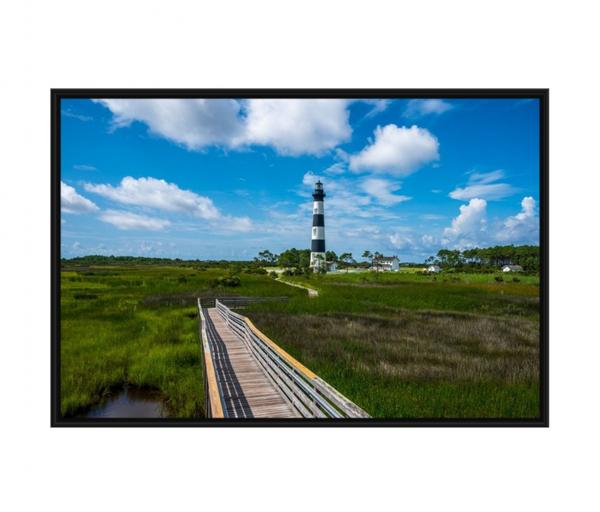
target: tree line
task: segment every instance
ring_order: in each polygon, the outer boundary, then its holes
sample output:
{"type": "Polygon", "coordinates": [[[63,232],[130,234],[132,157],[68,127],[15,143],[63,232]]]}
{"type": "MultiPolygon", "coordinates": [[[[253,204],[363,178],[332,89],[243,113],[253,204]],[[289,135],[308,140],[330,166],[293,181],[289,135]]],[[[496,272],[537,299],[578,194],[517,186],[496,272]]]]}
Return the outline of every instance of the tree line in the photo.
{"type": "MultiPolygon", "coordinates": [[[[502,266],[512,264],[522,266],[526,272],[538,272],[540,268],[540,246],[527,245],[517,246],[508,245],[462,250],[440,249],[435,256],[431,256],[424,261],[428,265],[435,264],[444,269],[452,269],[470,271],[494,271],[502,266]]],[[[117,256],[89,255],[69,259],[61,258],[61,266],[122,265],[165,265],[203,267],[229,267],[233,263],[228,260],[185,260],[178,258],[162,258],[135,256],[117,256]]],[[[266,249],[262,251],[252,260],[236,261],[235,264],[248,270],[272,266],[280,266],[298,273],[308,274],[312,272],[310,265],[310,249],[301,249],[291,248],[276,254],[266,249]]],[[[361,255],[362,261],[357,261],[349,251],[338,255],[333,251],[326,251],[326,262],[335,263],[339,269],[358,268],[370,268],[382,254],[376,251],[365,250],[361,255]]]]}
{"type": "Polygon", "coordinates": [[[540,268],[540,250],[539,246],[527,245],[518,246],[509,245],[505,246],[497,246],[485,248],[474,248],[461,251],[444,249],[439,250],[436,256],[431,256],[425,260],[425,264],[435,264],[445,269],[452,268],[459,270],[468,270],[491,271],[495,270],[505,265],[520,265],[524,271],[531,272],[538,272],[540,268]]]}

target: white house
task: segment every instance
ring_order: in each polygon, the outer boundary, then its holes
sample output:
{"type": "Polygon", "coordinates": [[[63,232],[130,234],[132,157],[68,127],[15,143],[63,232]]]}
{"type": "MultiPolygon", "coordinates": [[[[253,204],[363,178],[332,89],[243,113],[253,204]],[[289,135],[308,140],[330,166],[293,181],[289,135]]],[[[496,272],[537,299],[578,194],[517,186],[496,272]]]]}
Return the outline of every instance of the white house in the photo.
{"type": "Polygon", "coordinates": [[[373,260],[373,269],[383,271],[399,271],[399,260],[397,256],[387,257],[383,256],[373,260]]]}
{"type": "Polygon", "coordinates": [[[522,266],[518,265],[506,265],[502,268],[502,272],[519,272],[523,271],[523,270],[522,266]]]}
{"type": "Polygon", "coordinates": [[[429,265],[431,266],[427,267],[426,271],[430,273],[438,273],[442,270],[441,269],[438,265],[429,265]]]}

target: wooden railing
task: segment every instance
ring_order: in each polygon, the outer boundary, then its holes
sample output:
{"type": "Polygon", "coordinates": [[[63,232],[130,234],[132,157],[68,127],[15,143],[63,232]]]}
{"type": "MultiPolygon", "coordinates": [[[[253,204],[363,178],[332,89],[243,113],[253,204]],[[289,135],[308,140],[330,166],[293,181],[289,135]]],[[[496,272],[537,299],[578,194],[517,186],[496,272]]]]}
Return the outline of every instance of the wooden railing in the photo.
{"type": "Polygon", "coordinates": [[[222,403],[221,391],[217,380],[213,362],[213,357],[206,331],[206,321],[200,299],[198,299],[198,304],[201,326],[201,347],[204,373],[205,407],[205,413],[207,418],[224,418],[224,413],[222,403]]]}
{"type": "Polygon", "coordinates": [[[257,303],[271,301],[288,301],[288,296],[281,296],[263,297],[259,296],[255,297],[249,296],[226,296],[222,297],[206,297],[198,299],[201,307],[216,307],[216,301],[217,299],[222,303],[232,308],[241,308],[247,305],[257,303]]]}
{"type": "Polygon", "coordinates": [[[250,319],[235,312],[217,299],[215,303],[218,311],[230,328],[239,336],[255,359],[275,386],[279,389],[286,400],[305,418],[369,418],[368,414],[363,410],[295,359],[256,328],[250,319]]]}

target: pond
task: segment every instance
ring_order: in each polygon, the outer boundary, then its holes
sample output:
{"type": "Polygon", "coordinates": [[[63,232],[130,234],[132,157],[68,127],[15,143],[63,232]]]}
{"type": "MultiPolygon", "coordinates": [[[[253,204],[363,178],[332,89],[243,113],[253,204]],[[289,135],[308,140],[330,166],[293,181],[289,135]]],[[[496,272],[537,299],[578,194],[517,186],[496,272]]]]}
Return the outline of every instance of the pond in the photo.
{"type": "Polygon", "coordinates": [[[100,404],[93,407],[83,415],[87,418],[161,418],[167,416],[167,411],[159,393],[156,391],[125,386],[121,391],[117,392],[108,399],[100,404]]]}

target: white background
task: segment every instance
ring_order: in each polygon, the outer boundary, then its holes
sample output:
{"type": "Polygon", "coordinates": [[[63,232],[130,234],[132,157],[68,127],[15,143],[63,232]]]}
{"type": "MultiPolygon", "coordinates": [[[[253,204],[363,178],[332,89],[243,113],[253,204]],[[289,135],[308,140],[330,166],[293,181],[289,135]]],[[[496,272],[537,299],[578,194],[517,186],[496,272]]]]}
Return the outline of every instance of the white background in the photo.
{"type": "Polygon", "coordinates": [[[1,97],[0,207],[1,395],[0,507],[4,510],[262,510],[454,510],[467,511],[598,510],[598,406],[599,347],[598,322],[598,154],[599,143],[598,16],[592,12],[593,2],[461,1],[366,2],[362,1],[244,2],[120,1],[84,2],[52,1],[3,2],[0,7],[1,97]],[[49,355],[50,87],[551,87],[551,428],[540,429],[50,429],[49,355]]]}

